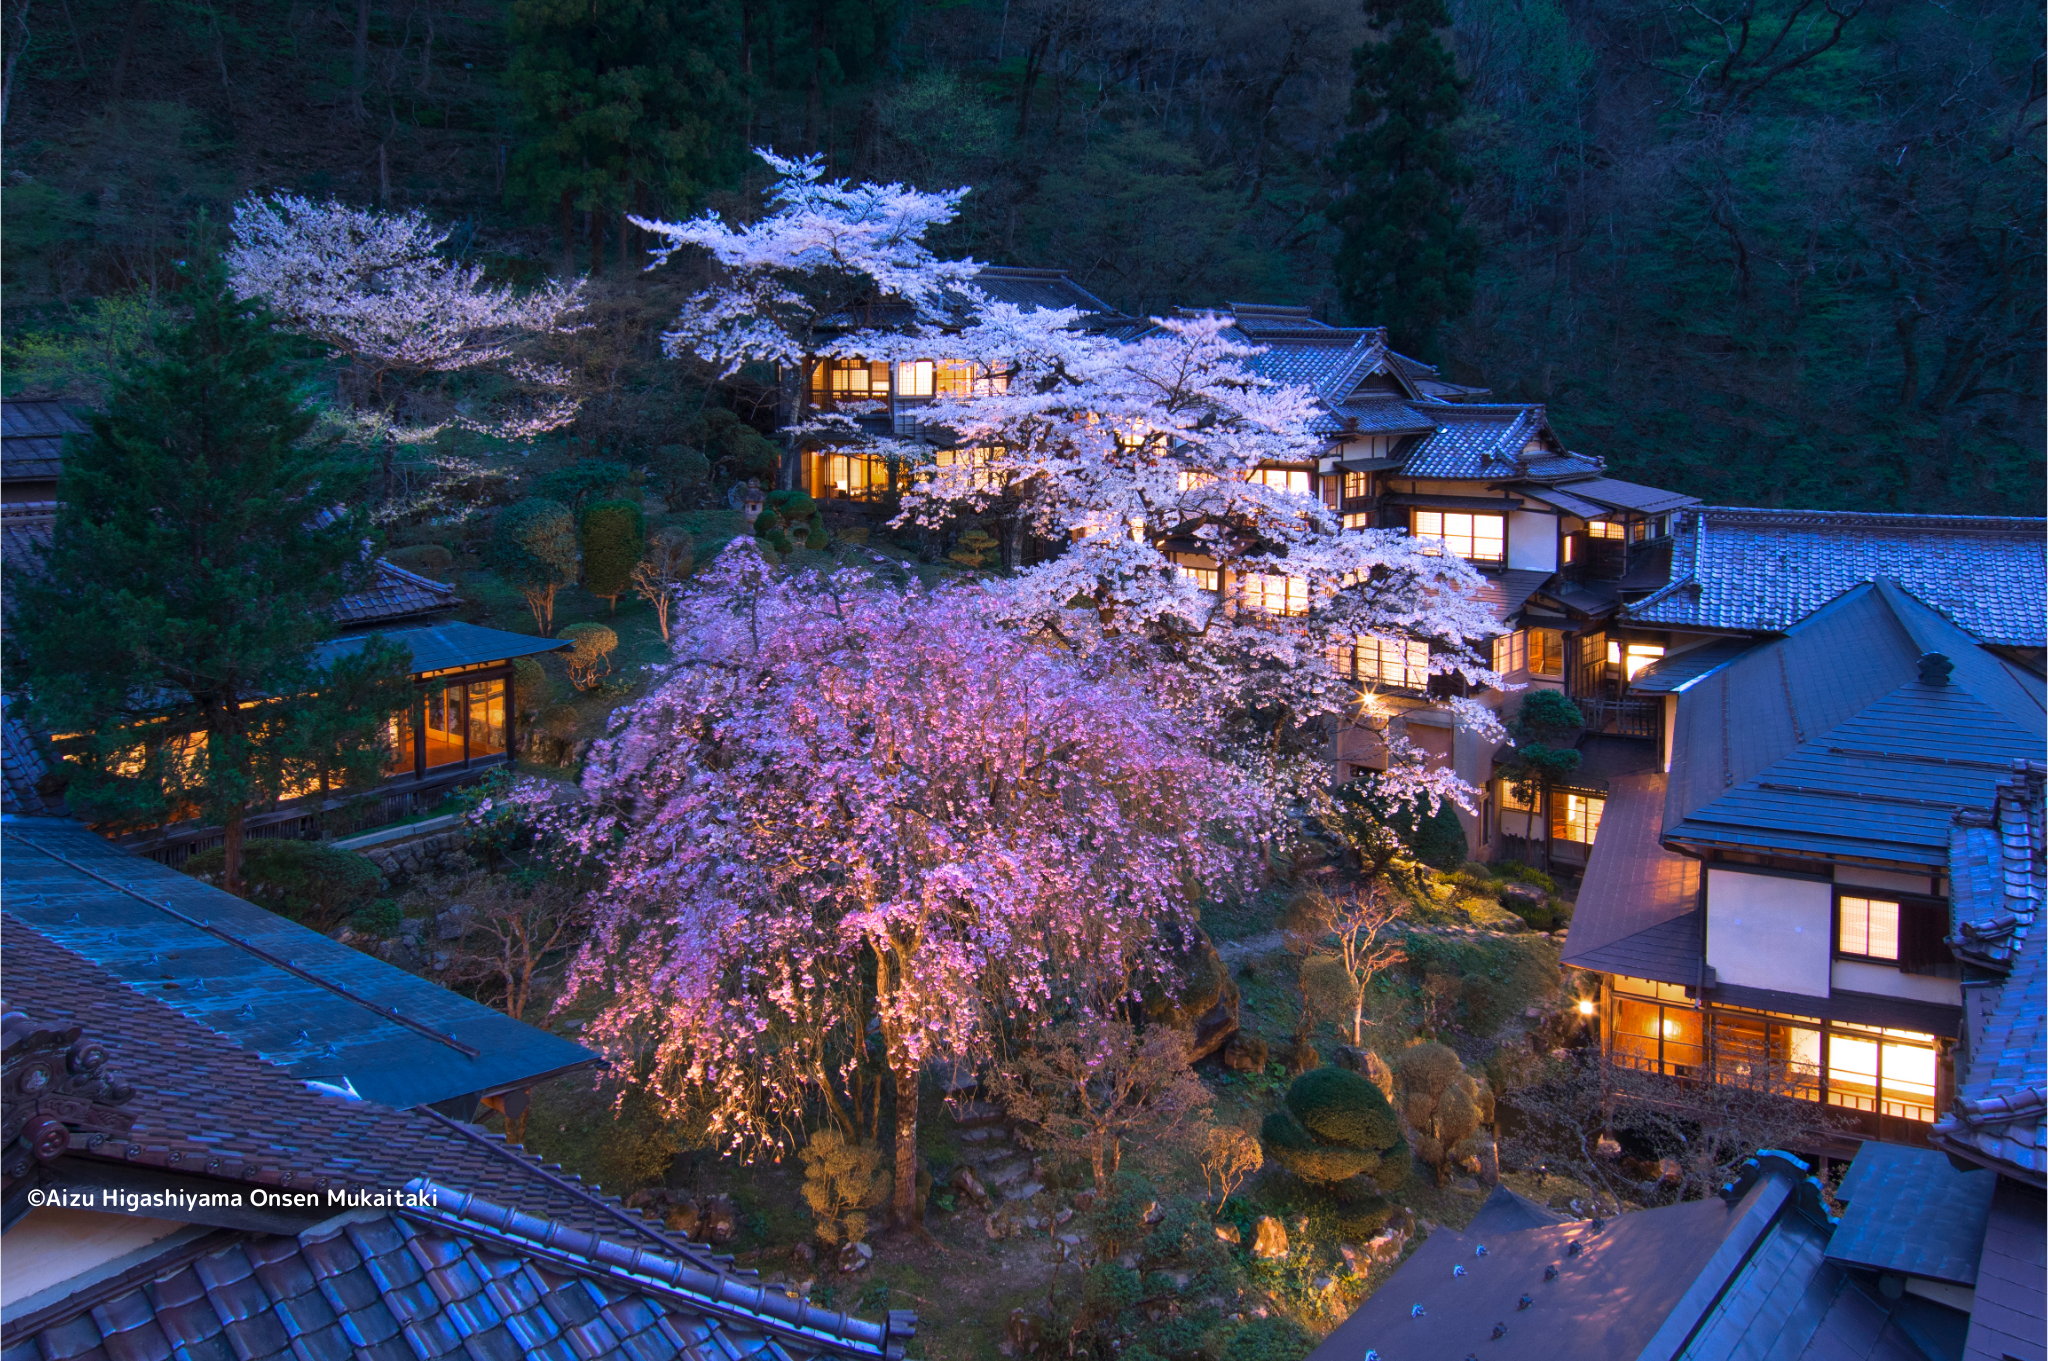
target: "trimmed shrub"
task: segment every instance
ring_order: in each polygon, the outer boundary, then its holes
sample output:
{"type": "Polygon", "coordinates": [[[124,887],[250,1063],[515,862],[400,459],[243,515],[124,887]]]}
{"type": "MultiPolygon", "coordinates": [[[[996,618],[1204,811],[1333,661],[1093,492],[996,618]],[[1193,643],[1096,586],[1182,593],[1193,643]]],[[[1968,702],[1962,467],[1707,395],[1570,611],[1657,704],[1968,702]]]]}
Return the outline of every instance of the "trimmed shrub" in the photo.
{"type": "Polygon", "coordinates": [[[571,682],[579,690],[592,690],[610,669],[611,657],[618,645],[618,635],[609,627],[594,623],[580,623],[565,627],[559,636],[575,645],[574,651],[567,657],[566,662],[571,682]]]}
{"type": "Polygon", "coordinates": [[[1412,848],[1416,859],[1438,870],[1455,871],[1465,864],[1470,852],[1463,827],[1458,818],[1456,807],[1447,800],[1439,800],[1433,812],[1418,818],[1412,838],[1412,848]]]}
{"type": "Polygon", "coordinates": [[[396,901],[388,898],[379,898],[355,912],[351,919],[351,925],[359,932],[387,938],[395,934],[403,924],[403,914],[396,901]]]}
{"type": "MultiPolygon", "coordinates": [[[[245,844],[243,867],[245,897],[259,906],[325,932],[368,903],[383,882],[377,867],[362,856],[318,842],[277,839],[248,840],[245,844]]],[[[194,877],[211,880],[224,871],[225,851],[217,848],[196,853],[185,862],[184,871],[194,877]]]]}
{"type": "Polygon", "coordinates": [[[623,499],[594,501],[583,514],[580,537],[584,585],[591,594],[606,600],[615,613],[617,597],[630,587],[633,571],[645,554],[644,517],[638,503],[623,499]]]}
{"type": "Polygon", "coordinates": [[[565,742],[573,738],[581,723],[581,715],[569,704],[555,704],[541,711],[538,715],[535,725],[559,741],[565,742]]]}
{"type": "Polygon", "coordinates": [[[1346,1069],[1327,1067],[1306,1071],[1290,1085],[1282,1108],[1269,1113],[1260,1130],[1269,1154],[1300,1177],[1317,1184],[1334,1185],[1364,1174],[1385,1190],[1405,1179],[1406,1167],[1396,1150],[1403,1149],[1399,1121],[1387,1098],[1368,1079],[1346,1069]]]}
{"type": "Polygon", "coordinates": [[[578,571],[578,544],[575,522],[567,504],[544,498],[529,498],[505,508],[497,514],[485,556],[486,564],[510,585],[520,591],[533,615],[540,635],[546,637],[552,632],[555,595],[559,588],[575,579],[578,571]]]}
{"type": "Polygon", "coordinates": [[[515,712],[523,718],[532,718],[556,701],[556,685],[536,658],[527,656],[513,660],[513,705],[515,712]]]}
{"type": "Polygon", "coordinates": [[[592,500],[617,495],[631,482],[633,472],[623,464],[607,460],[581,460],[551,470],[536,480],[535,489],[538,496],[563,503],[573,511],[580,511],[592,500]]]}
{"type": "Polygon", "coordinates": [[[1393,1065],[1401,1081],[1403,1096],[1402,1112],[1415,1136],[1415,1155],[1431,1169],[1439,1186],[1445,1182],[1448,1168],[1458,1155],[1458,1146],[1491,1120],[1493,1113],[1492,1093],[1481,1081],[1466,1073],[1457,1052],[1442,1044],[1430,1043],[1411,1047],[1397,1055],[1393,1065]]]}
{"type": "Polygon", "coordinates": [[[453,555],[447,548],[439,544],[421,544],[392,550],[384,555],[385,559],[394,565],[413,573],[444,581],[452,573],[453,555]]]}

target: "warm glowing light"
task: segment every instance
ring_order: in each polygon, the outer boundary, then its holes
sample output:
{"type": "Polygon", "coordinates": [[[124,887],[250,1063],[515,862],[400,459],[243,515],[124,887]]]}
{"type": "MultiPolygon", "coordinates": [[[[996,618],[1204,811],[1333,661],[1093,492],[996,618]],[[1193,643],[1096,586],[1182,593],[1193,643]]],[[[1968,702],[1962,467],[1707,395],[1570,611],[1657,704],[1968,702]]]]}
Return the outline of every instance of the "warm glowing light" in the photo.
{"type": "Polygon", "coordinates": [[[1577,1009],[1580,1015],[1589,1017],[1595,1014],[1595,1003],[1590,1000],[1580,1000],[1577,1005],[1577,1009]]]}
{"type": "Polygon", "coordinates": [[[1667,1019],[1662,1022],[1662,1034],[1667,1038],[1677,1038],[1681,1032],[1677,1022],[1667,1019]]]}

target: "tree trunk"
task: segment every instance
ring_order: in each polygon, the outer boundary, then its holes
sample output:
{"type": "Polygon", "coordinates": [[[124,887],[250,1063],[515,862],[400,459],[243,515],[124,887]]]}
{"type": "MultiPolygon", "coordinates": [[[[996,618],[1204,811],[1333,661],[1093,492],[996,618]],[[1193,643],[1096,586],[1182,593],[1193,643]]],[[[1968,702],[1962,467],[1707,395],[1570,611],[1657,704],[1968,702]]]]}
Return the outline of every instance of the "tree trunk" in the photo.
{"type": "Polygon", "coordinates": [[[7,53],[4,69],[4,75],[0,75],[0,128],[4,125],[11,97],[16,87],[15,74],[22,51],[28,46],[30,36],[27,19],[30,11],[30,0],[24,0],[14,17],[19,36],[9,36],[7,40],[7,53]]]}
{"type": "Polygon", "coordinates": [[[922,1227],[922,1207],[917,1194],[917,1120],[919,1087],[917,1063],[906,1053],[900,1037],[891,1037],[890,1048],[896,1088],[896,1126],[893,1213],[896,1227],[905,1231],[922,1227]]]}
{"type": "Polygon", "coordinates": [[[246,826],[246,815],[239,807],[229,818],[224,827],[223,850],[224,855],[223,874],[223,889],[231,895],[240,896],[244,888],[242,871],[246,826]]]}
{"type": "Polygon", "coordinates": [[[573,206],[573,192],[566,188],[561,191],[558,203],[559,222],[564,252],[564,268],[566,274],[573,276],[575,272],[575,252],[573,206]]]}

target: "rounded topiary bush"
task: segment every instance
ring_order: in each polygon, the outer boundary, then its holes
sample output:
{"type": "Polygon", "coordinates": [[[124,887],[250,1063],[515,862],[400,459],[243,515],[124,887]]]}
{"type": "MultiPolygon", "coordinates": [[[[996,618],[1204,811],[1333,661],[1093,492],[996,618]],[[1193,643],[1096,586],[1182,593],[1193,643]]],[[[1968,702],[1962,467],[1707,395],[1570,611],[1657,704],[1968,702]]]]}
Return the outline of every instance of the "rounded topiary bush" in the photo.
{"type": "Polygon", "coordinates": [[[453,554],[444,545],[428,543],[395,549],[385,554],[386,560],[405,570],[437,580],[446,580],[453,567],[453,554]]]}
{"type": "Polygon", "coordinates": [[[1381,1090],[1359,1074],[1331,1066],[1306,1071],[1289,1086],[1284,1105],[1267,1117],[1260,1132],[1269,1154],[1304,1180],[1331,1186],[1365,1174],[1385,1190],[1406,1178],[1407,1160],[1398,1117],[1381,1090]]]}

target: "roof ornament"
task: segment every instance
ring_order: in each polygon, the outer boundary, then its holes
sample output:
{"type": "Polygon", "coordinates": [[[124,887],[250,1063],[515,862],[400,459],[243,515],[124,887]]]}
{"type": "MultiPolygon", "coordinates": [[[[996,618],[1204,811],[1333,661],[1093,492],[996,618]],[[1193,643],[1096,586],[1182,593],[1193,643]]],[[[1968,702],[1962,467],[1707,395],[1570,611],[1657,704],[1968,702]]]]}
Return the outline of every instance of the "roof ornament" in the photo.
{"type": "Polygon", "coordinates": [[[108,1050],[84,1037],[78,1025],[55,1030],[41,1028],[20,1011],[9,1010],[0,1017],[0,1087],[7,1099],[0,1117],[0,1169],[9,1199],[18,1181],[67,1152],[74,1134],[127,1134],[136,1117],[118,1108],[134,1097],[135,1089],[107,1070],[108,1050]]]}

